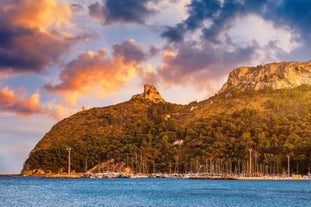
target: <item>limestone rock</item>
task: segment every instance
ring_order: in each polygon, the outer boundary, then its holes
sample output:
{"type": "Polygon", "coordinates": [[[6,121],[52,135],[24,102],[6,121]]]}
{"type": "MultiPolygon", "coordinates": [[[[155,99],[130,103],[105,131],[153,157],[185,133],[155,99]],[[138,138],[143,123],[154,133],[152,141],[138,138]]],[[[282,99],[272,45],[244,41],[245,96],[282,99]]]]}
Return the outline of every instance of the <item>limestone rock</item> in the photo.
{"type": "Polygon", "coordinates": [[[132,97],[132,99],[140,98],[141,99],[146,99],[152,102],[156,103],[165,102],[165,101],[162,97],[158,91],[155,87],[151,85],[145,84],[144,87],[144,92],[142,94],[138,94],[132,97]]]}
{"type": "Polygon", "coordinates": [[[227,82],[226,82],[218,93],[222,93],[232,89],[237,89],[242,91],[249,90],[262,90],[265,88],[278,89],[291,88],[295,88],[299,86],[304,84],[311,85],[311,61],[307,62],[289,62],[273,63],[267,64],[263,66],[261,65],[254,67],[247,67],[245,66],[234,69],[229,75],[227,82]]]}

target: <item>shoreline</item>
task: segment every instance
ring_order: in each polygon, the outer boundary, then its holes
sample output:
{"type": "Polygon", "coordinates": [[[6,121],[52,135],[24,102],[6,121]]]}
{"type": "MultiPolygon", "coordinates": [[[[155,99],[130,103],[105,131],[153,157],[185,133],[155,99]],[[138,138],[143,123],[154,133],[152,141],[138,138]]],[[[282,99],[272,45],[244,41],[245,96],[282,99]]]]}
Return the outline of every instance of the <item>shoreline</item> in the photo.
{"type": "Polygon", "coordinates": [[[133,179],[142,178],[149,179],[147,178],[156,179],[160,178],[165,179],[180,179],[201,180],[241,180],[248,181],[246,180],[253,181],[311,181],[311,176],[297,176],[291,177],[271,176],[253,177],[231,176],[205,176],[195,175],[171,174],[133,174],[125,175],[120,173],[116,173],[115,176],[110,177],[96,174],[89,176],[84,175],[86,174],[80,173],[75,174],[70,174],[72,175],[64,174],[57,174],[39,175],[35,175],[27,176],[20,174],[0,174],[0,177],[37,177],[49,179],[106,179],[119,179],[126,178],[133,179]]]}
{"type": "Polygon", "coordinates": [[[271,181],[285,181],[287,180],[292,181],[307,180],[311,181],[311,178],[305,178],[301,177],[297,178],[293,177],[283,177],[273,176],[269,176],[267,177],[238,177],[237,180],[250,180],[257,181],[255,180],[264,181],[264,180],[271,181]]]}
{"type": "Polygon", "coordinates": [[[0,177],[14,177],[23,176],[21,174],[17,174],[3,173],[5,174],[0,174],[0,177]]]}

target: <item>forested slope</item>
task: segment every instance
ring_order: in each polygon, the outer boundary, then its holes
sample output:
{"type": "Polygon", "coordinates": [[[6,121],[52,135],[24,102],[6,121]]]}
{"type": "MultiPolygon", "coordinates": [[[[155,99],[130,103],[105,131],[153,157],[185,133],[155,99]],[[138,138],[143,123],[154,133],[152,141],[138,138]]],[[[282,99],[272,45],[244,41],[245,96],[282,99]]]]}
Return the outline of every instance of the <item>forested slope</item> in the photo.
{"type": "Polygon", "coordinates": [[[71,147],[72,163],[71,169],[77,172],[84,172],[101,162],[113,159],[115,163],[121,163],[135,172],[196,172],[201,166],[201,170],[216,173],[248,172],[249,164],[250,148],[252,152],[252,172],[259,174],[287,172],[287,156],[290,156],[291,171],[297,173],[307,173],[310,167],[311,159],[311,86],[303,85],[294,89],[283,89],[277,90],[267,89],[258,91],[248,90],[242,92],[238,90],[230,90],[200,102],[193,102],[187,105],[178,105],[163,101],[157,102],[143,96],[135,96],[129,101],[112,106],[96,108],[80,112],[59,122],[47,133],[30,154],[24,165],[22,173],[27,175],[36,174],[40,168],[45,172],[59,173],[67,171],[67,147],[71,147]],[[184,140],[181,142],[174,142],[178,140],[184,140]]]}

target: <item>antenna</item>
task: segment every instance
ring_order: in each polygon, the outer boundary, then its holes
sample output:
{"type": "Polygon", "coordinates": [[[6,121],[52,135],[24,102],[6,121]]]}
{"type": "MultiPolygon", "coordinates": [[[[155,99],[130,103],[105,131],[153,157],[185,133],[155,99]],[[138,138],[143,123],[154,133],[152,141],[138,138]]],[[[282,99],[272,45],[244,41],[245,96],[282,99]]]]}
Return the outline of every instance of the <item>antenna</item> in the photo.
{"type": "Polygon", "coordinates": [[[67,147],[68,155],[68,174],[70,177],[71,173],[71,147],[67,147]]]}

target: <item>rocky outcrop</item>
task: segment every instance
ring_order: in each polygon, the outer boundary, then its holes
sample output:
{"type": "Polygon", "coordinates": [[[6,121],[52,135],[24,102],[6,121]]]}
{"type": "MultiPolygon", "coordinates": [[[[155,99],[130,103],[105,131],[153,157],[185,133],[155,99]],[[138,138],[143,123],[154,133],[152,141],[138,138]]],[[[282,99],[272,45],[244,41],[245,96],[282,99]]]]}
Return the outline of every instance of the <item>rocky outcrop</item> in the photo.
{"type": "Polygon", "coordinates": [[[39,169],[27,170],[23,170],[22,174],[25,176],[43,176],[47,174],[47,172],[46,172],[40,168],[39,169]]]}
{"type": "Polygon", "coordinates": [[[256,67],[245,67],[245,66],[234,69],[229,75],[227,82],[226,82],[218,93],[222,93],[232,89],[237,89],[241,91],[250,90],[262,90],[266,88],[276,89],[291,88],[295,88],[299,86],[304,84],[311,85],[311,61],[307,62],[290,62],[272,63],[264,65],[260,65],[256,67]]]}
{"type": "Polygon", "coordinates": [[[134,99],[145,99],[155,103],[165,102],[165,101],[162,97],[158,91],[155,87],[151,85],[145,84],[144,87],[144,93],[135,95],[131,98],[134,99]]]}
{"type": "Polygon", "coordinates": [[[86,173],[93,173],[109,171],[112,172],[120,172],[120,171],[124,172],[126,167],[126,163],[124,162],[118,162],[114,159],[109,159],[108,161],[102,162],[96,165],[87,171],[86,173]]]}

